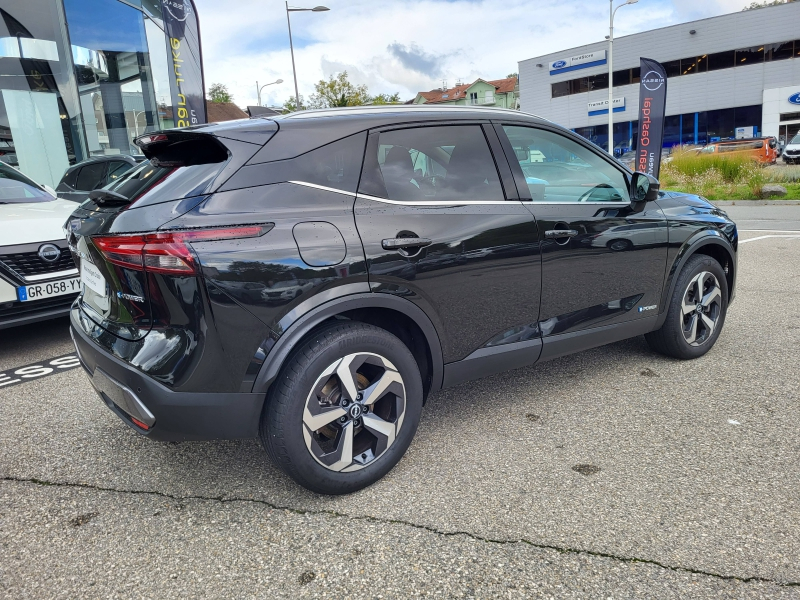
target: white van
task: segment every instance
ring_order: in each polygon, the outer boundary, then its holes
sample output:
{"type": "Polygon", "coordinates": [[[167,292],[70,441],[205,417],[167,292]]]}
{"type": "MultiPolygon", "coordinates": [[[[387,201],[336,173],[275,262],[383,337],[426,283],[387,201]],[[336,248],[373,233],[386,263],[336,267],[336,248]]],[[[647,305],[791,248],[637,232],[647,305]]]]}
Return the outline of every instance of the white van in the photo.
{"type": "Polygon", "coordinates": [[[783,151],[783,159],[786,164],[800,164],[800,133],[799,133],[793,137],[786,146],[783,151]]]}

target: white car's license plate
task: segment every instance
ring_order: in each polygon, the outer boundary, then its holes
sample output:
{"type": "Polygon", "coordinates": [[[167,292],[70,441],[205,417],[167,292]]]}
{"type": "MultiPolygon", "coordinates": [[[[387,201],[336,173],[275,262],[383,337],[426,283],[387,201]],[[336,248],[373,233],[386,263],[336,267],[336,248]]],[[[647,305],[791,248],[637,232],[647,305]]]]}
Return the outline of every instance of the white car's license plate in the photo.
{"type": "Polygon", "coordinates": [[[107,288],[106,281],[102,274],[95,265],[84,259],[81,262],[80,281],[87,287],[103,297],[107,296],[107,288]]]}
{"type": "Polygon", "coordinates": [[[71,278],[45,283],[34,284],[17,288],[17,295],[19,300],[23,302],[27,301],[31,301],[80,292],[80,278],[71,278]]]}

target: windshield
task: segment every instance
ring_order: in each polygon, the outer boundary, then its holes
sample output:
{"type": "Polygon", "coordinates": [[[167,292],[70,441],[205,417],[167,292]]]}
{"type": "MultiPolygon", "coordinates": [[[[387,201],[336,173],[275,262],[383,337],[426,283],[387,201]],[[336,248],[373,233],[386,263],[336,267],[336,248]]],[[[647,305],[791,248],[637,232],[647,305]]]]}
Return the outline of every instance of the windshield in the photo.
{"type": "Polygon", "coordinates": [[[45,202],[55,200],[52,196],[41,188],[34,182],[12,167],[0,163],[0,204],[19,203],[45,202]]]}
{"type": "Polygon", "coordinates": [[[797,135],[792,138],[792,140],[788,143],[792,144],[796,144],[800,145],[800,134],[797,135]]]}

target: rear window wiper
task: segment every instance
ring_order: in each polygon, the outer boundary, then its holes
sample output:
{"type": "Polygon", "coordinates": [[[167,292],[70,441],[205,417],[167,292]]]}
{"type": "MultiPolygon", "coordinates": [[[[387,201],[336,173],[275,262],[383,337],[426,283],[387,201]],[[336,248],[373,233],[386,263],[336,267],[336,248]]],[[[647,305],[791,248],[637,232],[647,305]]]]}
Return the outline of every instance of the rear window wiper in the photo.
{"type": "Polygon", "coordinates": [[[130,204],[130,199],[123,195],[110,190],[100,189],[98,190],[94,190],[89,193],[89,198],[100,204],[130,204]]]}

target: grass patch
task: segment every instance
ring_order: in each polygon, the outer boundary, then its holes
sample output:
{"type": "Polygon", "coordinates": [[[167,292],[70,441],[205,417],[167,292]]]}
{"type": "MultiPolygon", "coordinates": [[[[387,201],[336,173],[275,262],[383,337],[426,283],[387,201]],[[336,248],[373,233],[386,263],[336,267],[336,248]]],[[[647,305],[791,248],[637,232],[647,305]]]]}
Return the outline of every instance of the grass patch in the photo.
{"type": "Polygon", "coordinates": [[[745,154],[720,155],[716,154],[698,154],[693,150],[675,149],[671,155],[673,160],[662,165],[660,177],[662,189],[701,195],[710,200],[749,200],[760,199],[763,186],[769,183],[776,183],[786,188],[788,193],[784,199],[800,199],[800,170],[787,166],[763,166],[745,154]]]}

